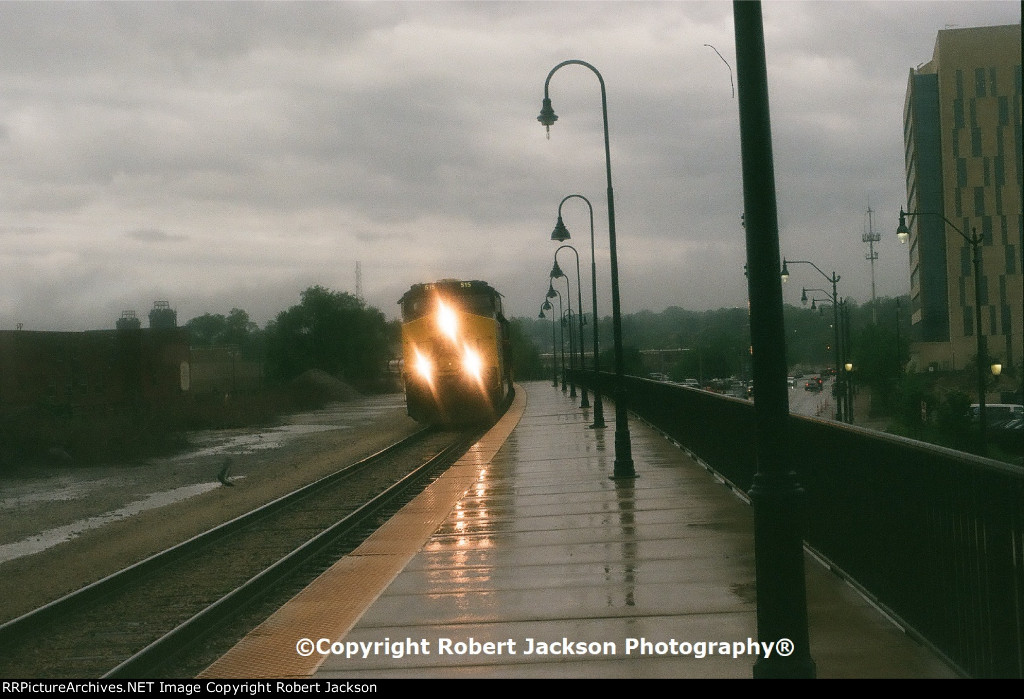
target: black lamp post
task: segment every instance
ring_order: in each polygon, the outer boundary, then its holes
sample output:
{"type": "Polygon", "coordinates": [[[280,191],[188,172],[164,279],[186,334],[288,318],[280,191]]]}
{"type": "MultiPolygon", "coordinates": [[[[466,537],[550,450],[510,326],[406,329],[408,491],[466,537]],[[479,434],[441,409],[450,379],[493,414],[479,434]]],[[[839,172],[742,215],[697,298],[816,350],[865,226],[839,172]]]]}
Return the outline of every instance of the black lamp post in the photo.
{"type": "Polygon", "coordinates": [[[569,373],[570,377],[569,381],[571,389],[570,394],[570,398],[576,398],[574,379],[575,367],[575,335],[573,329],[573,312],[571,306],[564,311],[561,320],[561,325],[568,330],[569,344],[569,373]]]}
{"type": "Polygon", "coordinates": [[[971,245],[973,253],[973,262],[975,297],[974,302],[977,351],[977,372],[979,419],[979,440],[982,453],[986,451],[986,414],[985,391],[985,369],[988,364],[986,339],[982,334],[981,307],[981,262],[980,255],[983,238],[977,234],[976,228],[972,228],[972,235],[969,237],[942,214],[934,212],[906,212],[901,208],[897,236],[901,243],[906,243],[910,235],[910,231],[906,224],[906,217],[913,217],[921,215],[930,215],[939,217],[971,245]]]}
{"type": "MultiPolygon", "coordinates": [[[[553,387],[557,387],[558,383],[557,376],[557,367],[555,341],[555,330],[554,315],[552,312],[551,316],[552,344],[552,359],[553,387]]],[[[537,317],[541,318],[545,318],[544,311],[552,311],[552,307],[549,301],[546,298],[537,317]]]]}
{"type": "MultiPolygon", "coordinates": [[[[826,279],[831,282],[832,290],[830,297],[833,303],[834,355],[834,363],[837,379],[841,368],[840,347],[837,286],[840,277],[833,272],[830,277],[815,264],[809,261],[789,260],[788,263],[797,264],[806,264],[811,266],[815,269],[826,279]]],[[[783,258],[781,273],[782,282],[788,281],[789,275],[786,258],[783,258]]],[[[836,420],[843,421],[843,403],[840,399],[837,403],[836,420]]],[[[801,301],[806,302],[805,293],[801,301]]]]}
{"type": "MultiPolygon", "coordinates": [[[[596,282],[596,267],[593,218],[593,208],[589,200],[581,194],[572,194],[563,198],[559,205],[557,222],[551,236],[552,241],[564,242],[570,239],[570,234],[563,222],[561,212],[563,204],[570,198],[580,198],[587,204],[590,215],[591,260],[592,286],[592,318],[593,340],[593,365],[596,379],[600,371],[599,356],[598,317],[596,282]]],[[[602,397],[596,382],[594,388],[594,423],[589,427],[594,428],[605,428],[602,397]]],[[[577,271],[579,280],[578,255],[577,257],[577,271]]],[[[586,400],[586,390],[584,386],[584,400],[586,400]]]]}
{"type": "Polygon", "coordinates": [[[622,338],[614,212],[614,202],[610,161],[609,135],[605,83],[599,71],[593,66],[583,61],[572,59],[558,64],[549,73],[545,81],[542,109],[537,119],[549,130],[558,118],[553,111],[549,94],[550,81],[555,72],[567,65],[574,64],[583,66],[591,70],[598,78],[601,91],[605,149],[611,274],[616,383],[615,388],[615,407],[616,417],[614,478],[631,478],[637,476],[631,454],[631,443],[628,425],[627,398],[624,380],[624,360],[622,338]]]}
{"type": "MultiPolygon", "coordinates": [[[[585,324],[585,317],[582,311],[581,288],[581,282],[579,264],[579,257],[578,253],[574,247],[570,245],[561,245],[555,252],[555,257],[552,272],[552,276],[557,276],[556,271],[560,276],[565,276],[558,264],[557,258],[558,252],[565,248],[571,250],[574,254],[576,258],[577,280],[577,291],[578,305],[577,307],[579,351],[579,367],[581,372],[585,371],[585,357],[583,325],[585,324]]],[[[582,396],[580,406],[582,408],[589,408],[590,404],[586,387],[581,384],[581,390],[582,396]]],[[[566,278],[567,288],[568,291],[568,278],[566,278]]]]}
{"type": "MultiPolygon", "coordinates": [[[[570,388],[570,398],[577,398],[575,383],[575,351],[573,327],[570,322],[568,326],[570,351],[569,355],[570,361],[570,376],[569,380],[570,388]]],[[[571,290],[568,277],[562,271],[557,262],[557,250],[556,252],[553,267],[549,275],[552,281],[556,278],[565,278],[567,294],[566,295],[569,317],[572,318],[571,294],[571,290]]],[[[562,323],[565,324],[564,313],[562,323]]]]}
{"type": "Polygon", "coordinates": [[[838,319],[840,324],[834,334],[834,342],[839,342],[837,355],[840,363],[835,370],[835,381],[833,394],[836,398],[837,408],[836,420],[842,420],[841,416],[845,415],[845,421],[853,424],[852,397],[852,385],[849,380],[849,371],[853,368],[849,363],[850,356],[849,307],[846,300],[832,298],[828,291],[820,288],[803,288],[801,302],[805,304],[807,300],[806,291],[825,293],[826,299],[811,299],[811,310],[818,310],[822,314],[825,307],[817,305],[819,302],[832,304],[834,321],[836,317],[835,308],[839,308],[838,319]]]}
{"type": "MultiPolygon", "coordinates": [[[[564,331],[559,321],[559,341],[561,356],[562,380],[561,389],[563,393],[567,391],[567,387],[565,365],[565,354],[564,331]]],[[[554,289],[551,281],[549,277],[549,289],[546,295],[546,299],[552,299],[556,297],[559,299],[559,319],[562,315],[562,305],[560,292],[554,289]]]]}
{"type": "Polygon", "coordinates": [[[789,441],[790,424],[782,292],[779,271],[779,242],[764,36],[760,2],[738,1],[733,2],[742,164],[744,212],[752,350],[752,366],[755,389],[755,449],[758,468],[749,494],[754,507],[754,535],[758,640],[765,642],[788,638],[793,653],[759,658],[753,666],[754,677],[815,677],[815,666],[810,654],[802,537],[805,527],[804,492],[795,473],[789,441]]]}

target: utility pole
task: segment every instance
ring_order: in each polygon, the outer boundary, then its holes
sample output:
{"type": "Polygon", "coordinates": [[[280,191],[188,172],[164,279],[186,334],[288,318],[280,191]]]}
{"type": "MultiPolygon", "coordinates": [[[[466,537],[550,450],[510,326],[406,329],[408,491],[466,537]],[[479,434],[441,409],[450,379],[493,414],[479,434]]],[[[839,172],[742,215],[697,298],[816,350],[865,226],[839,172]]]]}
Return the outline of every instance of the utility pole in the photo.
{"type": "Polygon", "coordinates": [[[871,269],[871,287],[872,309],[872,324],[877,326],[877,310],[876,295],[875,272],[875,262],[878,258],[878,254],[874,250],[874,243],[880,241],[881,234],[873,232],[872,217],[872,210],[869,205],[867,211],[869,224],[867,233],[863,234],[862,241],[869,243],[869,251],[864,257],[870,261],[871,269]]]}

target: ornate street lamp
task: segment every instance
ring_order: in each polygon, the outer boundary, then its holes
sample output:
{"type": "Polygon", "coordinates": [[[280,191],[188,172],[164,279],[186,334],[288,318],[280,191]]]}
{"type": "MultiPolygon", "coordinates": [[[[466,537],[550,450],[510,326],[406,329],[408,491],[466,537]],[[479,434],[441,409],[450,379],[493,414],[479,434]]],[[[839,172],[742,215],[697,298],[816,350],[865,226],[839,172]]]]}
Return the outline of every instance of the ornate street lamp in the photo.
{"type": "MultiPolygon", "coordinates": [[[[589,426],[593,428],[602,428],[606,427],[603,410],[603,403],[598,382],[598,375],[600,371],[599,354],[598,317],[596,282],[596,267],[593,218],[593,208],[589,200],[582,195],[572,194],[563,198],[559,205],[557,222],[551,236],[552,240],[562,242],[569,240],[571,236],[562,219],[562,205],[570,198],[580,198],[587,204],[590,215],[591,260],[592,286],[592,319],[593,341],[593,363],[595,375],[594,398],[594,423],[589,426]]],[[[579,279],[578,256],[577,254],[577,270],[579,279]]],[[[584,387],[584,400],[586,400],[586,391],[584,387]]],[[[581,357],[581,368],[583,363],[581,357]]]]}
{"type": "MultiPolygon", "coordinates": [[[[570,306],[563,313],[561,320],[562,327],[568,329],[569,343],[569,373],[570,377],[569,381],[571,389],[570,395],[571,399],[576,397],[574,380],[575,368],[574,360],[575,352],[575,334],[573,331],[573,318],[574,314],[570,306]]],[[[567,298],[570,293],[567,292],[567,298]]]]}
{"type": "MultiPolygon", "coordinates": [[[[557,372],[556,352],[555,343],[555,330],[554,315],[552,312],[551,319],[552,345],[552,359],[553,387],[558,387],[557,372]]],[[[552,306],[546,298],[539,313],[539,318],[545,318],[544,311],[552,311],[552,306]]]]}
{"type": "MultiPolygon", "coordinates": [[[[840,278],[833,270],[831,277],[811,261],[789,260],[783,259],[780,277],[783,283],[788,282],[789,274],[787,263],[798,264],[806,264],[811,266],[815,269],[827,280],[832,283],[832,291],[830,297],[833,304],[834,354],[834,365],[838,381],[841,367],[839,327],[839,307],[837,291],[837,284],[840,278]]],[[[836,403],[837,407],[836,420],[843,421],[843,401],[837,399],[836,403]]],[[[802,303],[806,303],[806,289],[801,296],[802,303]]],[[[829,291],[819,290],[828,295],[829,291]]]]}
{"type": "Polygon", "coordinates": [[[755,449],[757,470],[749,492],[753,506],[758,639],[765,642],[785,638],[791,642],[792,654],[758,658],[753,667],[754,677],[814,678],[816,670],[810,654],[803,544],[805,495],[797,477],[789,449],[790,423],[782,291],[779,276],[779,238],[763,23],[760,2],[733,2],[739,108],[744,220],[747,258],[753,374],[755,387],[755,449]]]}
{"type": "MultiPolygon", "coordinates": [[[[568,326],[570,351],[569,355],[570,361],[570,376],[569,380],[570,388],[570,398],[577,398],[575,383],[575,350],[573,328],[571,324],[568,326]]],[[[565,279],[566,287],[567,291],[566,295],[569,317],[571,318],[572,314],[571,297],[571,290],[568,278],[562,271],[557,262],[557,253],[556,251],[553,267],[549,275],[550,279],[561,278],[565,279]]],[[[565,324],[564,313],[562,323],[565,324]]]]}
{"type": "Polygon", "coordinates": [[[583,61],[573,59],[557,64],[549,73],[545,81],[542,109],[538,119],[548,132],[558,118],[554,113],[549,96],[549,85],[552,77],[560,68],[571,64],[580,65],[589,69],[596,75],[600,84],[605,148],[611,274],[616,383],[615,388],[615,405],[616,417],[614,478],[631,478],[636,476],[634,465],[631,454],[631,443],[628,425],[627,398],[624,379],[624,359],[622,338],[614,210],[614,202],[610,161],[609,135],[605,83],[599,71],[593,66],[583,61]]]}
{"type": "MultiPolygon", "coordinates": [[[[562,381],[561,389],[564,394],[567,390],[565,363],[565,353],[564,330],[559,322],[559,342],[561,355],[562,381]]],[[[560,292],[554,289],[550,277],[549,280],[549,289],[545,297],[550,300],[556,297],[559,299],[559,318],[561,318],[562,312],[562,298],[560,292]]]]}
{"type": "Polygon", "coordinates": [[[910,231],[906,223],[906,217],[913,217],[921,215],[930,215],[939,217],[971,245],[973,252],[974,285],[975,289],[974,307],[977,354],[977,375],[979,418],[979,441],[982,454],[986,452],[986,435],[985,368],[988,363],[987,356],[987,340],[982,334],[981,305],[981,246],[984,239],[976,233],[976,228],[972,228],[972,235],[969,237],[942,214],[934,212],[905,212],[901,207],[896,234],[901,243],[906,243],[910,236],[910,231]]]}
{"type": "MultiPolygon", "coordinates": [[[[561,245],[555,252],[552,276],[565,276],[558,264],[557,258],[558,252],[565,248],[571,250],[576,257],[578,310],[577,315],[578,320],[579,360],[580,371],[585,373],[585,357],[583,325],[585,324],[585,316],[582,311],[581,284],[578,253],[574,247],[570,245],[561,245]]],[[[585,409],[590,407],[588,395],[585,385],[581,385],[582,397],[580,407],[585,409]]],[[[567,289],[568,291],[568,279],[566,276],[567,289]]]]}

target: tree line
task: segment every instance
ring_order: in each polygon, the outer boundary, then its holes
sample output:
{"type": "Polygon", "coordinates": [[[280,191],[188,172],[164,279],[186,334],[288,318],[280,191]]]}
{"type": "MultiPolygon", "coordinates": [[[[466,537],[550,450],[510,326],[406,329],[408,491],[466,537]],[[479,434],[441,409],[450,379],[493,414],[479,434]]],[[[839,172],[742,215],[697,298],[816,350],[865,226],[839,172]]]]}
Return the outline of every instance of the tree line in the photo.
{"type": "MultiPolygon", "coordinates": [[[[685,349],[673,365],[665,367],[665,371],[673,380],[741,377],[750,372],[750,328],[748,311],[745,307],[701,311],[670,307],[660,312],[644,311],[623,316],[624,361],[627,373],[643,375],[645,371],[640,358],[640,350],[685,349]]],[[[853,300],[844,301],[849,321],[849,358],[858,369],[860,380],[868,386],[885,386],[899,374],[908,354],[910,325],[908,298],[879,298],[874,311],[870,304],[859,305],[853,300]]],[[[788,305],[784,309],[787,362],[791,370],[819,371],[833,366],[835,334],[831,307],[814,309],[788,305]]],[[[552,319],[519,320],[521,331],[539,355],[552,352],[552,319]]],[[[602,367],[612,368],[612,325],[610,317],[604,317],[598,325],[602,367]]],[[[592,341],[592,329],[589,324],[583,328],[589,357],[592,341]]],[[[560,352],[557,346],[559,328],[555,325],[555,352],[560,352]]]]}
{"type": "MultiPolygon", "coordinates": [[[[351,294],[316,285],[300,293],[300,302],[281,312],[261,330],[243,309],[233,308],[227,315],[207,313],[187,321],[193,347],[235,346],[244,358],[263,362],[269,380],[285,382],[315,368],[354,384],[372,384],[387,373],[389,361],[400,357],[400,322],[387,320],[383,313],[351,294]]],[[[664,370],[673,380],[726,378],[750,373],[750,328],[747,308],[725,308],[698,312],[672,306],[660,312],[644,311],[623,316],[624,357],[627,373],[644,375],[640,350],[690,349],[664,370]]],[[[876,309],[848,300],[850,360],[856,365],[859,382],[884,395],[901,373],[909,349],[909,301],[905,298],[878,298],[876,309]]],[[[793,370],[819,371],[834,365],[832,309],[784,307],[788,364],[793,370]]],[[[515,376],[520,379],[547,378],[541,356],[552,351],[552,319],[514,318],[510,320],[510,336],[515,376]]],[[[606,317],[598,324],[603,367],[613,367],[611,318],[606,317]]],[[[588,349],[592,341],[592,318],[585,316],[584,333],[588,349]]],[[[560,328],[555,326],[556,345],[560,328]]]]}
{"type": "Polygon", "coordinates": [[[381,379],[387,371],[389,359],[396,355],[400,339],[400,324],[396,321],[388,321],[383,313],[350,293],[335,291],[316,284],[300,293],[300,302],[281,312],[261,330],[243,309],[233,308],[227,315],[207,313],[189,320],[184,326],[190,331],[192,348],[235,346],[242,358],[264,363],[267,378],[272,382],[286,382],[312,369],[320,370],[354,385],[369,385],[381,379]]]}

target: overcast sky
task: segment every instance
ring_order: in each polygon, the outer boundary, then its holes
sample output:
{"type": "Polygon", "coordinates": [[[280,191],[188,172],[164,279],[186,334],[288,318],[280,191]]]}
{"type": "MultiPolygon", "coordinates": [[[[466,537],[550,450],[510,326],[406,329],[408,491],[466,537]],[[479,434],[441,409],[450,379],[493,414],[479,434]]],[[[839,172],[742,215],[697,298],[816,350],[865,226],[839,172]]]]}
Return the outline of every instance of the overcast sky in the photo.
{"type": "MultiPolygon", "coordinates": [[[[599,84],[589,69],[568,65],[553,76],[550,94],[559,119],[548,139],[537,119],[548,71],[566,58],[585,60],[601,71],[607,88],[622,304],[626,312],[676,305],[695,310],[746,305],[738,112],[729,77],[736,66],[731,2],[560,2],[0,3],[0,329],[71,330],[110,328],[125,308],[145,316],[155,300],[168,300],[181,321],[243,307],[262,326],[313,284],[355,293],[358,261],[365,300],[395,318],[398,298],[413,283],[446,278],[485,279],[504,294],[510,315],[535,316],[545,292],[555,246],[549,239],[562,197],[581,193],[594,204],[601,314],[610,313],[604,161],[599,84]]],[[[901,113],[909,69],[930,60],[938,29],[1020,23],[1019,2],[835,2],[765,2],[764,13],[782,254],[840,274],[840,295],[870,300],[867,207],[875,211],[878,295],[908,292],[907,252],[893,235],[905,191],[901,113]]],[[[589,221],[585,203],[571,198],[563,209],[589,289],[589,221]]],[[[802,265],[785,289],[787,303],[799,304],[800,286],[825,286],[822,276],[802,265]]]]}

